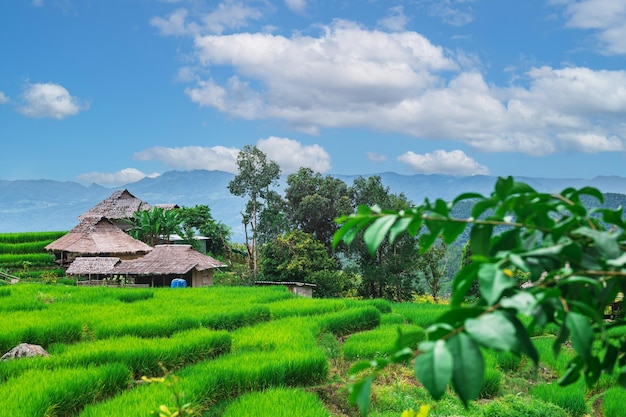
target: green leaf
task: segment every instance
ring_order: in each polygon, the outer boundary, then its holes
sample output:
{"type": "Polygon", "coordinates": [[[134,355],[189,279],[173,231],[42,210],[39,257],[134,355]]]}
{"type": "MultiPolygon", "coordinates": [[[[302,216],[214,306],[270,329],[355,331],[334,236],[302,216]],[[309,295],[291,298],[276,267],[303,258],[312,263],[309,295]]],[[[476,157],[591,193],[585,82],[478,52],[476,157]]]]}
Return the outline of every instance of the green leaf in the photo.
{"type": "Polygon", "coordinates": [[[569,363],[566,371],[558,381],[558,384],[562,386],[566,386],[571,384],[575,382],[579,379],[580,375],[583,365],[582,361],[578,360],[574,360],[569,363]]]}
{"type": "Polygon", "coordinates": [[[474,255],[478,255],[489,256],[490,248],[490,241],[493,229],[493,226],[489,225],[479,224],[474,224],[471,230],[470,235],[470,243],[473,256],[474,255]]]}
{"type": "Polygon", "coordinates": [[[367,369],[371,369],[372,367],[371,361],[360,361],[353,365],[349,370],[349,375],[353,376],[367,369]]]}
{"type": "Polygon", "coordinates": [[[438,340],[434,345],[433,349],[422,353],[415,358],[415,374],[434,399],[438,400],[445,394],[447,386],[452,377],[453,371],[453,358],[446,344],[443,340],[438,340]]]}
{"type": "Polygon", "coordinates": [[[480,267],[480,263],[476,262],[473,262],[462,268],[454,277],[452,285],[452,294],[451,303],[453,306],[457,306],[464,302],[467,293],[472,284],[477,278],[478,271],[480,267]]]}
{"type": "Polygon", "coordinates": [[[478,272],[478,278],[480,293],[484,298],[488,305],[493,305],[498,301],[504,291],[515,286],[517,282],[512,278],[508,277],[496,264],[482,264],[478,272]]]}
{"type": "Polygon", "coordinates": [[[575,196],[583,195],[587,195],[595,197],[601,205],[604,201],[604,197],[602,193],[597,189],[592,187],[583,187],[575,193],[577,195],[575,196]]]}
{"type": "Polygon", "coordinates": [[[523,354],[530,358],[537,367],[539,363],[539,354],[536,348],[532,342],[526,328],[518,318],[514,315],[509,315],[509,319],[514,326],[516,330],[516,336],[517,344],[513,351],[516,353],[523,354]]]}
{"type": "Polygon", "coordinates": [[[501,200],[505,200],[509,195],[514,185],[513,177],[509,176],[506,178],[499,177],[496,182],[495,187],[495,193],[501,200]]]}
{"type": "Polygon", "coordinates": [[[616,363],[618,354],[618,350],[616,346],[609,344],[606,349],[606,353],[602,362],[602,369],[606,372],[612,374],[616,363]]]}
{"type": "Polygon", "coordinates": [[[618,383],[621,387],[626,389],[626,367],[622,367],[619,373],[618,372],[617,381],[618,383]]]}
{"type": "Polygon", "coordinates": [[[460,333],[448,340],[448,347],[454,359],[453,374],[452,380],[454,389],[465,406],[468,407],[468,402],[477,398],[482,388],[484,380],[484,359],[477,344],[465,333],[460,333]]]}
{"type": "Polygon", "coordinates": [[[528,292],[524,291],[521,291],[510,297],[504,297],[501,301],[501,307],[506,308],[514,309],[521,314],[528,316],[531,316],[536,306],[537,302],[534,296],[528,292]]]}
{"type": "Polygon", "coordinates": [[[455,205],[460,202],[465,200],[472,199],[482,199],[486,198],[481,194],[472,192],[467,192],[469,193],[463,193],[456,197],[453,201],[453,205],[455,205]]]}
{"type": "Polygon", "coordinates": [[[383,241],[389,230],[393,226],[398,216],[389,214],[381,217],[368,227],[364,234],[364,240],[371,255],[373,255],[376,251],[383,241]]]}
{"type": "Polygon", "coordinates": [[[510,194],[534,193],[536,193],[535,189],[534,189],[529,185],[527,183],[515,181],[513,185],[510,190],[510,194]]]}
{"type": "Polygon", "coordinates": [[[486,211],[491,208],[493,208],[496,204],[495,200],[490,199],[486,199],[484,200],[479,200],[472,208],[471,212],[471,216],[474,218],[478,218],[486,211]]]}
{"type": "Polygon", "coordinates": [[[461,235],[466,228],[467,224],[463,222],[459,222],[448,220],[444,225],[442,233],[444,243],[449,244],[455,242],[457,238],[461,235]]]}
{"type": "Polygon", "coordinates": [[[349,403],[357,405],[360,411],[363,416],[367,415],[368,410],[370,402],[370,398],[371,388],[374,378],[373,376],[369,376],[349,386],[349,403]]]}
{"type": "Polygon", "coordinates": [[[595,230],[585,227],[581,227],[573,231],[572,233],[590,238],[594,243],[594,247],[600,252],[600,256],[610,259],[618,258],[622,253],[619,244],[617,240],[618,236],[605,231],[595,230]]]}
{"type": "Polygon", "coordinates": [[[572,346],[575,352],[586,362],[591,358],[593,337],[593,330],[587,317],[581,314],[574,312],[569,312],[565,318],[565,324],[570,332],[572,341],[572,346]]]}
{"type": "Polygon", "coordinates": [[[413,220],[413,217],[405,217],[398,219],[389,230],[389,243],[393,243],[397,237],[397,236],[406,231],[409,226],[413,220]]]}
{"type": "Polygon", "coordinates": [[[489,348],[502,351],[509,351],[513,350],[517,344],[516,330],[513,324],[502,313],[494,312],[493,313],[484,315],[475,319],[471,318],[465,321],[465,328],[468,334],[477,342],[489,348]]]}

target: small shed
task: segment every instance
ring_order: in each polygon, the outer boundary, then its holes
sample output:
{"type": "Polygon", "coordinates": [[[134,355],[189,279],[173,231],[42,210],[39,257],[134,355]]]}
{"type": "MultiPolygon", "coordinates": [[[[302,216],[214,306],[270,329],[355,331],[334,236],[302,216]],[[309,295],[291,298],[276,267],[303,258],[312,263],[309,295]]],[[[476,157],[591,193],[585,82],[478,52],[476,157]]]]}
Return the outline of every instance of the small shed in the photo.
{"type": "Polygon", "coordinates": [[[67,265],[78,257],[100,256],[105,257],[117,257],[121,259],[131,259],[139,257],[151,251],[152,247],[130,236],[118,228],[109,219],[102,217],[84,217],[79,224],[62,237],[45,246],[45,250],[54,254],[56,262],[62,265],[67,265]]]}
{"type": "Polygon", "coordinates": [[[126,189],[114,191],[111,195],[77,218],[81,221],[89,217],[105,217],[122,230],[128,230],[132,225],[126,220],[132,219],[135,212],[142,210],[150,210],[151,206],[133,195],[126,189]]]}
{"type": "Polygon", "coordinates": [[[279,285],[286,286],[292,294],[310,298],[312,298],[313,294],[313,290],[316,286],[316,284],[307,283],[299,282],[287,282],[265,281],[255,281],[255,285],[266,286],[270,285],[275,286],[279,285]]]}
{"type": "Polygon", "coordinates": [[[115,266],[115,274],[134,278],[135,284],[149,284],[153,286],[170,286],[172,281],[177,278],[185,279],[190,287],[213,286],[213,270],[220,267],[226,267],[227,265],[211,257],[198,252],[189,245],[157,245],[151,252],[140,258],[129,260],[124,260],[115,266]]]}

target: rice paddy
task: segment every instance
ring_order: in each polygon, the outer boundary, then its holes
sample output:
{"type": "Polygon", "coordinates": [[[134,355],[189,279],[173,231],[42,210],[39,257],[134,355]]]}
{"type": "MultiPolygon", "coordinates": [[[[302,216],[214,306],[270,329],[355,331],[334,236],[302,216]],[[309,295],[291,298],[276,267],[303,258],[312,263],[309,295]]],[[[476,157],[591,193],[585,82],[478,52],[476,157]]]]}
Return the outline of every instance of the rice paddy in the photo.
{"type": "MultiPolygon", "coordinates": [[[[51,356],[0,362],[0,409],[11,416],[79,416],[146,415],[162,406],[172,411],[182,406],[172,399],[177,395],[193,415],[206,417],[242,415],[267,416],[358,416],[358,410],[347,402],[348,379],[346,371],[354,361],[386,355],[399,331],[414,333],[416,342],[424,338],[424,330],[446,307],[429,304],[393,304],[380,300],[307,299],[294,296],[282,287],[213,287],[180,289],[162,288],[145,289],[32,284],[0,287],[0,312],[4,318],[0,335],[0,355],[20,343],[41,344],[51,356]]],[[[567,353],[555,359],[550,350],[555,336],[543,334],[535,339],[542,358],[541,368],[549,370],[537,374],[527,360],[507,353],[484,352],[488,368],[479,403],[465,409],[452,394],[435,403],[415,380],[411,364],[396,366],[377,380],[372,388],[371,416],[399,416],[404,409],[430,404],[432,416],[507,416],[528,415],[583,416],[602,403],[607,416],[620,416],[626,391],[615,387],[615,379],[604,377],[595,392],[578,383],[564,390],[554,382],[571,357],[567,353]]]]}

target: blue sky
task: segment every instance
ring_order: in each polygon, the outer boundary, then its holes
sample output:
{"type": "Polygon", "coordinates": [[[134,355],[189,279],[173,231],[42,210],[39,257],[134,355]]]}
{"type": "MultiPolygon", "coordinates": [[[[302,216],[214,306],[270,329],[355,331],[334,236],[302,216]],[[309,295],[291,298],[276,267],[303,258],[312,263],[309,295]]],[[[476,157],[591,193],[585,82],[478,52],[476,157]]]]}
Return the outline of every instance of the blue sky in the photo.
{"type": "Polygon", "coordinates": [[[622,0],[408,0],[404,1],[248,0],[4,0],[0,6],[0,123],[1,152],[0,179],[49,179],[116,186],[172,170],[204,169],[236,172],[236,155],[245,144],[257,145],[288,174],[305,165],[324,174],[424,173],[575,178],[626,174],[626,2],[622,0]]]}

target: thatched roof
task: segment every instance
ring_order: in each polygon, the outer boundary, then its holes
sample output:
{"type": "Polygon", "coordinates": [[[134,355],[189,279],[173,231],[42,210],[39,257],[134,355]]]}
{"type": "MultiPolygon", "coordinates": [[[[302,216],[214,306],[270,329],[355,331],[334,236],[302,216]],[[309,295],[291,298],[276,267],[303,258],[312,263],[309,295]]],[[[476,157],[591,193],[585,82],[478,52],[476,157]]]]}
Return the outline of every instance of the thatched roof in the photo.
{"type": "Polygon", "coordinates": [[[79,221],[89,217],[97,217],[95,218],[105,217],[112,220],[118,220],[132,218],[135,212],[141,210],[149,210],[152,208],[148,203],[144,202],[133,195],[126,189],[122,190],[116,190],[113,194],[96,205],[89,210],[78,217],[79,221]]]}
{"type": "Polygon", "coordinates": [[[174,275],[185,274],[194,269],[199,271],[228,266],[211,257],[198,252],[189,245],[157,245],[151,252],[139,258],[131,260],[125,260],[116,266],[115,272],[119,274],[144,275],[174,275]]]}
{"type": "Polygon", "coordinates": [[[66,272],[69,275],[88,275],[95,274],[110,275],[115,273],[115,266],[121,262],[120,258],[114,257],[77,257],[68,268],[66,272]]]}
{"type": "Polygon", "coordinates": [[[46,251],[60,251],[88,255],[111,254],[137,254],[148,253],[153,249],[150,246],[140,241],[133,238],[118,228],[109,219],[102,217],[98,218],[90,217],[86,217],[75,227],[65,235],[44,247],[46,251]]]}

